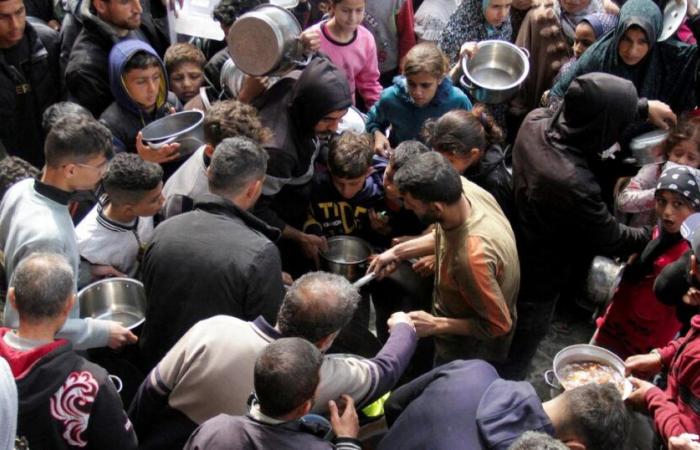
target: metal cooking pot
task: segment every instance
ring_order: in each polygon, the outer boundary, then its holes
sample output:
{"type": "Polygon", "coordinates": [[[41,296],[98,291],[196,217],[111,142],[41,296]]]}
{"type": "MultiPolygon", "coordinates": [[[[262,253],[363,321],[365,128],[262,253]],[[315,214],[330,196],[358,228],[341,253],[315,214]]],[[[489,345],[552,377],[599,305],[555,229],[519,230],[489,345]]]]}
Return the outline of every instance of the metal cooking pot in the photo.
{"type": "Polygon", "coordinates": [[[176,143],[180,144],[179,152],[181,157],[188,156],[204,144],[203,124],[204,114],[200,111],[194,110],[175,113],[155,121],[151,123],[142,129],[143,140],[149,147],[157,149],[167,144],[176,143]]]}
{"type": "Polygon", "coordinates": [[[80,317],[117,321],[130,330],[136,328],[145,321],[146,303],[146,294],[142,283],[137,280],[128,278],[107,278],[88,285],[79,292],[77,297],[80,309],[80,317]]]}
{"type": "Polygon", "coordinates": [[[664,141],[668,135],[668,130],[663,130],[657,129],[640,135],[633,138],[630,142],[629,147],[637,164],[641,166],[647,164],[654,163],[656,158],[652,151],[655,147],[664,141]]]}
{"type": "Polygon", "coordinates": [[[303,57],[303,47],[299,40],[302,28],[292,13],[281,7],[269,4],[263,4],[244,14],[235,21],[230,30],[227,39],[229,54],[238,68],[247,74],[254,76],[260,76],[281,75],[295,68],[303,57]]]}
{"type": "MultiPolygon", "coordinates": [[[[545,382],[551,387],[558,391],[565,390],[562,383],[564,376],[563,369],[570,364],[575,363],[592,362],[596,362],[607,365],[611,367],[625,378],[625,367],[624,363],[618,356],[606,349],[588,344],[577,344],[566,347],[558,352],[553,359],[553,369],[547,370],[544,374],[545,382]],[[556,383],[552,378],[552,374],[556,379],[556,383]]],[[[623,399],[627,398],[632,391],[632,385],[630,381],[626,379],[624,387],[623,399]]]]}
{"type": "Polygon", "coordinates": [[[619,262],[603,256],[596,256],[593,260],[590,267],[586,283],[586,294],[589,301],[596,306],[604,306],[612,299],[622,279],[626,265],[624,262],[619,262]]]}
{"type": "Polygon", "coordinates": [[[327,240],[328,249],[320,254],[322,268],[329,272],[341,275],[353,282],[364,276],[368,266],[368,259],[372,252],[372,247],[364,240],[356,237],[348,236],[335,236],[327,240]]]}
{"type": "Polygon", "coordinates": [[[530,70],[529,53],[526,49],[518,47],[508,42],[499,40],[487,40],[477,43],[478,52],[471,58],[466,57],[462,58],[462,69],[464,73],[460,81],[463,87],[468,90],[472,97],[479,102],[491,104],[499,104],[511,99],[516,94],[528,75],[530,70]]]}

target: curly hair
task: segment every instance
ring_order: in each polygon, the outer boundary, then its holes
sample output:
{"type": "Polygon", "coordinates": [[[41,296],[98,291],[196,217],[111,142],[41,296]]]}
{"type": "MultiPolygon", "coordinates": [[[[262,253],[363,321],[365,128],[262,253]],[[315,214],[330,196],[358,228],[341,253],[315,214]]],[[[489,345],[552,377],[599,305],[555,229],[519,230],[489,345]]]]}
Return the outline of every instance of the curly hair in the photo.
{"type": "Polygon", "coordinates": [[[227,100],[215,103],[207,110],[203,124],[205,141],[210,145],[215,147],[225,139],[233,137],[245,137],[261,144],[269,141],[272,136],[271,131],[262,125],[255,108],[251,106],[235,100],[227,100]]]}
{"type": "Polygon", "coordinates": [[[142,200],[145,194],[154,189],[161,183],[163,175],[163,171],[159,164],[151,162],[145,161],[137,154],[123,153],[119,153],[112,159],[108,170],[103,179],[103,186],[111,202],[118,205],[125,204],[132,204],[137,203],[142,200]]]}
{"type": "Polygon", "coordinates": [[[36,177],[40,172],[39,170],[28,162],[16,156],[8,156],[0,161],[0,199],[4,196],[8,189],[14,184],[23,179],[36,177]]]}

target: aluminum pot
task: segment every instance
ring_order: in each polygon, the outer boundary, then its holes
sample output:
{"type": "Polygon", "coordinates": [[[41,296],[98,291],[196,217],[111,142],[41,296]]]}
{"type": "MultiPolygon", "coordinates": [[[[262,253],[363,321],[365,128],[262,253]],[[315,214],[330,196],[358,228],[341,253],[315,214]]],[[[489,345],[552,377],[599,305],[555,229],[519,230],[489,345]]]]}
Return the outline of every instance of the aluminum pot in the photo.
{"type": "Polygon", "coordinates": [[[636,164],[640,166],[656,162],[656,158],[653,153],[653,149],[664,141],[668,135],[668,130],[663,130],[657,129],[640,135],[633,138],[630,142],[629,147],[634,157],[636,164]]]}
{"type": "MultiPolygon", "coordinates": [[[[554,389],[560,391],[565,390],[562,383],[565,374],[563,372],[566,366],[573,363],[596,362],[610,366],[625,379],[625,367],[624,363],[617,355],[606,349],[596,346],[588,344],[576,344],[564,348],[557,353],[553,360],[553,368],[544,373],[545,382],[554,389]],[[556,377],[556,381],[552,380],[552,376],[556,377]]],[[[625,380],[624,391],[622,394],[623,399],[627,398],[632,391],[632,385],[629,380],[625,380]]]]}
{"type": "Polygon", "coordinates": [[[146,294],[142,283],[137,280],[129,278],[107,278],[88,285],[79,292],[77,297],[80,309],[80,317],[117,321],[130,330],[136,328],[145,321],[146,303],[146,294]]]}
{"type": "Polygon", "coordinates": [[[155,121],[151,123],[142,129],[143,141],[149,146],[156,149],[168,144],[176,143],[180,144],[179,152],[181,158],[191,154],[204,144],[203,124],[204,118],[204,113],[196,110],[189,110],[175,113],[155,121]]]}
{"type": "Polygon", "coordinates": [[[586,293],[588,301],[597,306],[603,306],[611,301],[622,279],[626,265],[624,262],[619,262],[603,256],[596,256],[593,260],[590,267],[586,283],[586,293]]]}
{"type": "Polygon", "coordinates": [[[462,57],[462,69],[464,74],[460,81],[462,85],[476,101],[491,104],[500,104],[513,98],[527,77],[530,69],[529,53],[526,49],[518,47],[508,42],[499,40],[488,40],[477,43],[478,50],[473,58],[462,57]]]}
{"type": "Polygon", "coordinates": [[[293,69],[303,57],[303,47],[299,40],[302,28],[292,13],[281,7],[269,4],[263,4],[244,14],[235,21],[230,30],[227,39],[229,53],[236,66],[245,73],[252,76],[267,76],[282,75],[293,69]]]}
{"type": "Polygon", "coordinates": [[[351,236],[335,236],[327,240],[328,249],[320,254],[322,268],[329,272],[341,275],[353,282],[363,277],[366,273],[368,265],[368,259],[372,252],[372,247],[365,240],[351,236]]]}

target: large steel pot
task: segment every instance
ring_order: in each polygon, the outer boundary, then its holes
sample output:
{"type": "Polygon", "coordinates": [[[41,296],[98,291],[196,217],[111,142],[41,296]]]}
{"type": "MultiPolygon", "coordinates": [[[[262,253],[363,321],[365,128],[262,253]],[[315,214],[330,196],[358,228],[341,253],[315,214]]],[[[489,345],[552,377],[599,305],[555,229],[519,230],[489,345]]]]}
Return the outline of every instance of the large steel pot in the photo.
{"type": "Polygon", "coordinates": [[[133,329],[144,323],[146,308],[146,294],[142,283],[137,280],[128,278],[107,278],[88,285],[79,292],[77,297],[80,309],[80,317],[117,321],[121,323],[125,328],[133,329]]]}
{"type": "Polygon", "coordinates": [[[596,256],[593,260],[590,267],[586,283],[586,293],[588,301],[597,306],[603,306],[611,301],[622,279],[626,265],[624,262],[618,262],[604,256],[596,256]]]}
{"type": "Polygon", "coordinates": [[[472,97],[479,102],[493,104],[498,104],[510,100],[518,91],[520,87],[527,77],[530,69],[529,54],[526,49],[520,48],[508,42],[499,40],[488,40],[477,43],[478,52],[471,58],[466,57],[462,58],[462,69],[464,74],[460,81],[463,87],[468,90],[472,97]]]}
{"type": "Polygon", "coordinates": [[[263,4],[244,14],[237,19],[232,26],[227,37],[228,49],[232,59],[237,67],[248,75],[261,76],[281,75],[293,69],[303,57],[303,47],[299,40],[302,30],[300,25],[292,13],[281,7],[269,4],[263,4]]]}
{"type": "Polygon", "coordinates": [[[143,141],[149,146],[156,149],[168,144],[176,143],[180,144],[179,152],[181,157],[188,156],[204,144],[203,123],[205,114],[197,110],[190,110],[176,113],[170,115],[162,118],[151,123],[142,129],[143,141]]]}
{"type": "MultiPolygon", "coordinates": [[[[565,377],[564,370],[568,365],[573,363],[596,362],[610,366],[625,379],[625,367],[624,363],[618,356],[606,349],[596,346],[588,344],[576,344],[564,348],[557,353],[553,360],[553,369],[547,370],[544,374],[545,381],[548,385],[556,390],[565,390],[562,383],[565,377]],[[552,375],[556,378],[556,382],[552,379],[552,375]]],[[[623,399],[628,397],[632,390],[632,386],[630,380],[625,380],[624,386],[623,399]]]]}
{"type": "Polygon", "coordinates": [[[657,159],[653,150],[667,138],[669,131],[657,129],[640,135],[633,138],[630,142],[629,147],[634,157],[636,164],[640,166],[656,162],[657,159]]]}
{"type": "Polygon", "coordinates": [[[337,236],[327,239],[328,249],[320,254],[321,258],[322,268],[329,272],[341,275],[353,282],[364,276],[367,270],[369,257],[372,253],[372,247],[364,240],[356,237],[348,236],[337,236]]]}

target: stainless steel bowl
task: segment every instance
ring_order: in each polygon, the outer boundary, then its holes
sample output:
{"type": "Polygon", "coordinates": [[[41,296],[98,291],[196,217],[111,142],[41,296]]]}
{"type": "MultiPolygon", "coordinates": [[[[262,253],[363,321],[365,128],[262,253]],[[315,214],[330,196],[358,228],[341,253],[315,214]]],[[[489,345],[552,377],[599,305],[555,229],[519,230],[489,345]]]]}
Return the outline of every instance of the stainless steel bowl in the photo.
{"type": "Polygon", "coordinates": [[[590,267],[586,283],[586,293],[588,301],[597,306],[604,306],[611,300],[617,289],[622,279],[626,265],[625,263],[615,261],[609,258],[602,256],[596,256],[593,260],[590,267]]]}
{"type": "Polygon", "coordinates": [[[166,144],[179,143],[180,147],[179,152],[181,157],[188,156],[204,144],[203,123],[205,114],[197,110],[190,110],[175,113],[155,121],[151,123],[142,129],[143,141],[152,148],[159,148],[166,144]]]}
{"type": "Polygon", "coordinates": [[[78,299],[81,317],[116,321],[121,323],[125,328],[133,329],[144,323],[146,308],[146,294],[142,283],[137,280],[128,278],[108,278],[91,284],[82,289],[78,294],[78,299]]]}
{"type": "Polygon", "coordinates": [[[338,236],[327,239],[328,249],[320,254],[321,258],[322,268],[329,272],[341,275],[353,282],[365,275],[368,265],[368,259],[372,252],[372,247],[364,240],[356,237],[348,236],[338,236]]]}
{"type": "Polygon", "coordinates": [[[499,40],[487,40],[478,43],[478,50],[473,58],[462,58],[462,69],[464,73],[461,79],[461,83],[478,102],[494,104],[502,103],[512,98],[518,91],[520,87],[527,77],[530,69],[529,56],[527,50],[518,47],[508,42],[499,40]]]}

